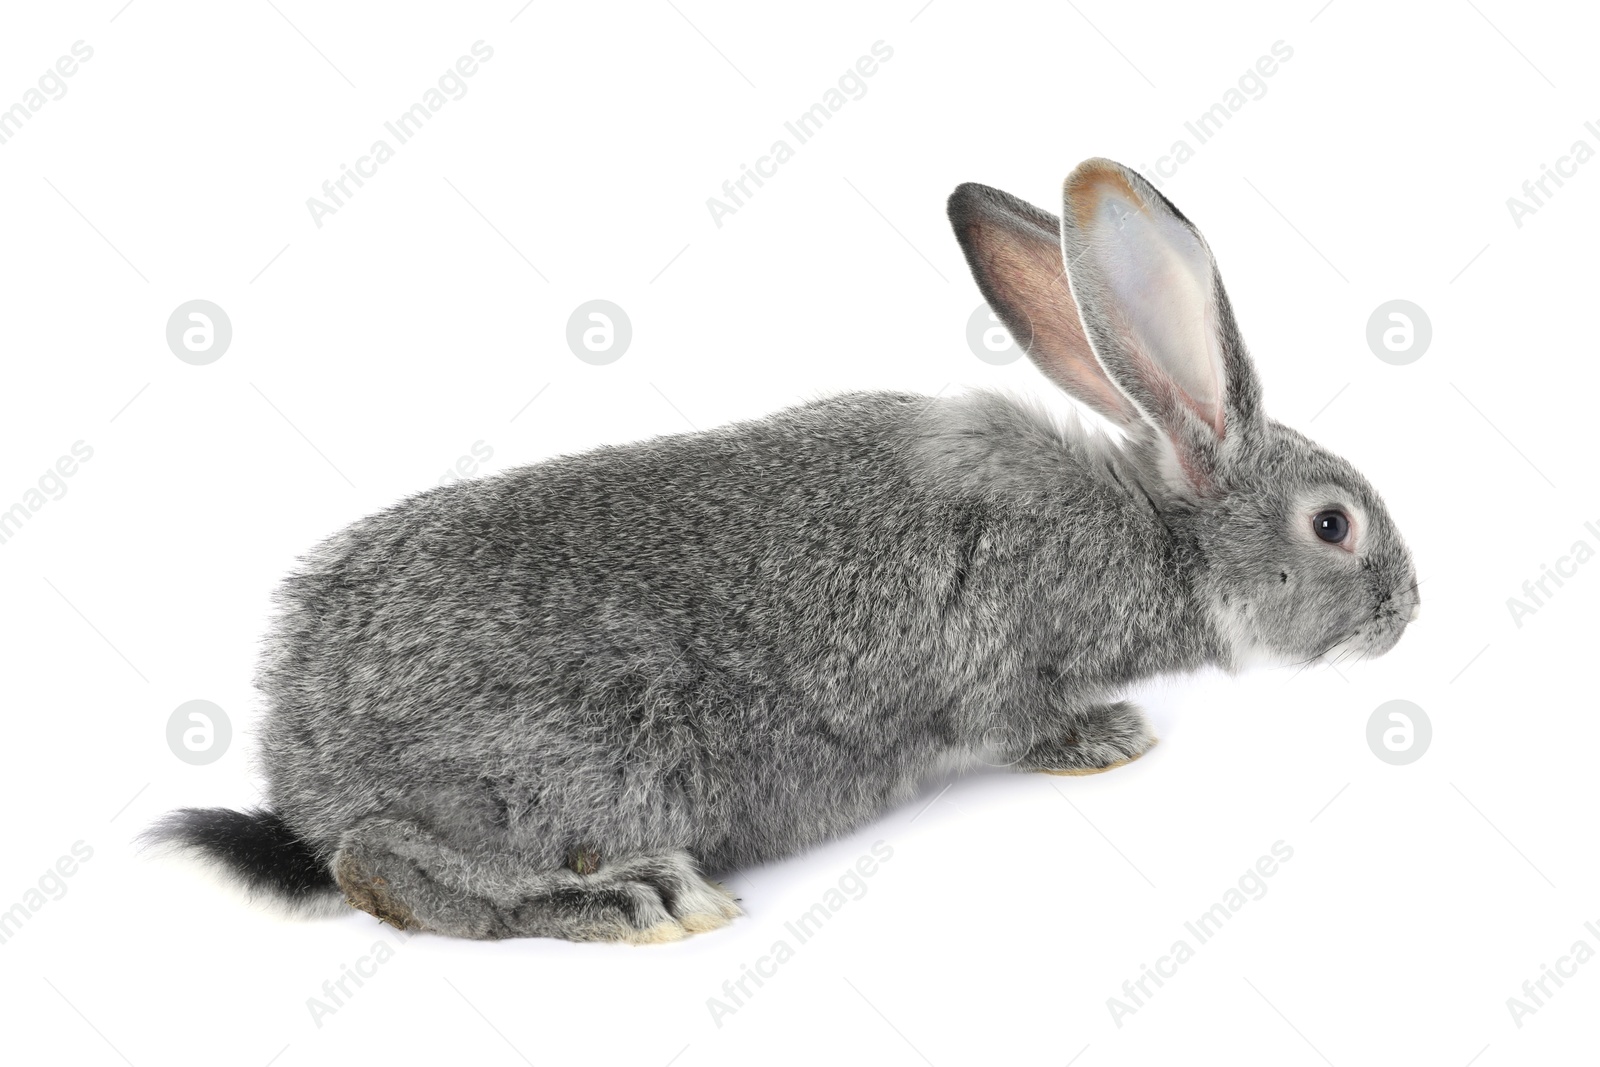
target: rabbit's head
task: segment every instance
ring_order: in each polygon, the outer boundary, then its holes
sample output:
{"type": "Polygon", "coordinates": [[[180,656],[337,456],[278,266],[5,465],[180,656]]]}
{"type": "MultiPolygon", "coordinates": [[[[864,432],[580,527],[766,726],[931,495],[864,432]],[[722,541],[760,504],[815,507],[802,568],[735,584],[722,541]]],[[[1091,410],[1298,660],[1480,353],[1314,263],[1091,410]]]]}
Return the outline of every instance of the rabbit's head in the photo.
{"type": "Polygon", "coordinates": [[[1375,656],[1391,649],[1419,608],[1417,582],[1409,553],[1375,490],[1349,463],[1263,414],[1258,381],[1209,249],[1197,229],[1141,176],[1113,161],[1095,158],[1079,165],[1065,181],[1061,220],[1002,192],[975,184],[961,185],[950,198],[950,218],[981,291],[993,310],[1038,367],[1065,391],[1122,429],[1135,479],[1173,535],[1193,550],[1197,586],[1233,668],[1258,658],[1291,663],[1347,654],[1375,656]]]}

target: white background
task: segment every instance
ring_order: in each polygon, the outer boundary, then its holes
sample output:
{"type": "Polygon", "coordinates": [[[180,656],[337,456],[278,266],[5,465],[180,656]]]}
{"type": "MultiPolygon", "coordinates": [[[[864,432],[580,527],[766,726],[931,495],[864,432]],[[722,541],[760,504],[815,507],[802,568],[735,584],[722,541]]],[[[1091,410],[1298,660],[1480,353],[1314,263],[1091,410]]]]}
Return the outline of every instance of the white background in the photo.
{"type": "Polygon", "coordinates": [[[1600,961],[1585,966],[1518,1028],[1505,1002],[1599,923],[1593,658],[1600,562],[1589,562],[1518,626],[1506,602],[1581,539],[1600,549],[1594,451],[1593,245],[1600,161],[1589,163],[1517,227],[1505,202],[1599,121],[1592,12],[1537,3],[1037,4],[944,0],[779,7],[691,0],[605,4],[328,5],[100,0],[94,4],[8,6],[0,20],[0,107],[15,103],[79,39],[95,54],[0,151],[5,374],[0,509],[16,504],[79,439],[94,454],[0,551],[6,705],[0,910],[12,906],[79,840],[94,854],[0,951],[7,1060],[148,1064],[422,1062],[1104,1064],[1504,1064],[1592,1062],[1600,961]],[[1163,188],[1209,237],[1277,416],[1351,458],[1386,496],[1422,575],[1423,617],[1384,660],[1332,670],[1178,679],[1143,694],[1164,742],[1135,766],[1090,779],[995,774],[965,779],[834,844],[733,881],[749,915],[720,932],[654,948],[414,938],[319,1026],[306,1003],[387,931],[365,915],[296,923],[251,908],[186,867],[137,856],[130,838],[171,806],[252,801],[253,664],[273,586],[305,548],[345,523],[437,481],[479,442],[493,452],[483,472],[609,442],[714,425],[843,388],[1051,390],[1029,363],[980,363],[964,336],[979,299],[945,221],[944,198],[962,180],[989,182],[1054,210],[1061,177],[1091,154],[1150,168],[1181,137],[1196,151],[1163,188]],[[481,38],[495,55],[408,145],[318,229],[305,204],[481,38]],[[894,850],[867,889],[719,1026],[707,1005],[880,839],[894,850]],[[881,39],[894,57],[720,229],[705,205],[881,39]],[[1114,1022],[1107,1005],[1281,839],[1294,857],[1136,1013],[1114,1022]],[[163,335],[172,309],[196,297],[221,304],[233,323],[232,347],[209,367],[179,362],[163,335]],[[1381,363],[1364,340],[1372,309],[1395,297],[1417,302],[1433,321],[1432,347],[1407,367],[1381,363]],[[1414,700],[1433,722],[1432,747],[1408,767],[1381,763],[1365,741],[1368,716],[1389,699],[1414,700]],[[593,297],[625,307],[635,339],[609,367],[579,362],[563,339],[568,315],[593,297]],[[167,717],[191,698],[224,707],[236,736],[217,763],[190,767],[166,747],[167,717]],[[1209,143],[1184,131],[1280,39],[1294,54],[1209,143]]]}

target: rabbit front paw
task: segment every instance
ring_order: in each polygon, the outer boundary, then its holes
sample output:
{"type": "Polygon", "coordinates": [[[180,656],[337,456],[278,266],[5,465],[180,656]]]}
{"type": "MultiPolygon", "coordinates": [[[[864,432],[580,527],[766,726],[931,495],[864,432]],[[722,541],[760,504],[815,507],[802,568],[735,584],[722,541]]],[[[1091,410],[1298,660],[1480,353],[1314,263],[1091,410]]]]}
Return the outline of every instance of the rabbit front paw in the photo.
{"type": "Polygon", "coordinates": [[[1158,742],[1138,705],[1125,701],[1095,706],[1075,712],[1060,737],[1035,744],[1016,765],[1017,769],[1064,775],[1084,775],[1100,773],[1129,763],[1141,756],[1158,742]]]}

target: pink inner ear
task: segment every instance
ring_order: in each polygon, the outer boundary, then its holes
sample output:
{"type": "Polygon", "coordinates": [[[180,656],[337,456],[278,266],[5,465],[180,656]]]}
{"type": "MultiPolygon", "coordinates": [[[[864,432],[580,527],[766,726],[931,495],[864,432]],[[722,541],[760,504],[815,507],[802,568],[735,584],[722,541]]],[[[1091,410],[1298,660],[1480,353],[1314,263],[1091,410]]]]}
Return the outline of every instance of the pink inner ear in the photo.
{"type": "Polygon", "coordinates": [[[1105,375],[1085,335],[1061,260],[1058,238],[1051,234],[1048,241],[1007,242],[986,240],[987,259],[995,278],[1003,283],[999,289],[1012,297],[1006,310],[1028,322],[1032,335],[1015,338],[1049,377],[1070,394],[1125,429],[1141,420],[1137,411],[1124,394],[1105,375]]]}
{"type": "Polygon", "coordinates": [[[1066,201],[1086,245],[1087,266],[1098,278],[1104,313],[1118,325],[1130,369],[1145,390],[1165,403],[1179,402],[1221,437],[1224,430],[1224,369],[1217,327],[1213,272],[1208,251],[1190,227],[1158,203],[1148,203],[1116,165],[1103,165],[1069,179],[1066,201]]]}

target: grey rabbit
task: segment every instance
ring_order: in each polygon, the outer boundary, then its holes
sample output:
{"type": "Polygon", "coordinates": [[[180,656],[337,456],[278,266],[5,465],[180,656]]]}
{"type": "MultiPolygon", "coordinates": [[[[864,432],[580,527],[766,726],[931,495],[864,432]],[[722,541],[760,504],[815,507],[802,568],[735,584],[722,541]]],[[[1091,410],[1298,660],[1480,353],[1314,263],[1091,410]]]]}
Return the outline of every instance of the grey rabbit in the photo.
{"type": "Polygon", "coordinates": [[[1061,220],[994,188],[964,183],[948,200],[953,229],[987,303],[1045,376],[1121,431],[1092,431],[991,391],[944,398],[852,392],[714,430],[597,449],[419,493],[326,539],[283,585],[256,683],[268,701],[261,746],[268,801],[264,810],[186,809],[169,814],[150,835],[213,860],[256,889],[304,906],[342,900],[399,927],[470,938],[542,937],[651,944],[719,927],[741,913],[733,896],[706,876],[799,853],[911,800],[933,778],[987,765],[1059,773],[1101,772],[1142,756],[1156,741],[1141,711],[1118,694],[1155,674],[1385,653],[1420,606],[1413,562],[1377,493],[1351,465],[1263,414],[1259,385],[1208,247],[1192,223],[1135,171],[1092,158],[1065,179],[1061,220]]]}

